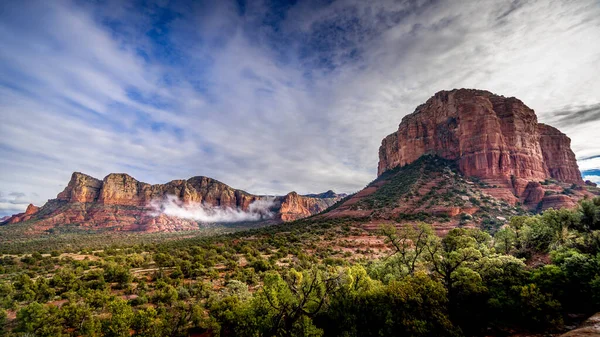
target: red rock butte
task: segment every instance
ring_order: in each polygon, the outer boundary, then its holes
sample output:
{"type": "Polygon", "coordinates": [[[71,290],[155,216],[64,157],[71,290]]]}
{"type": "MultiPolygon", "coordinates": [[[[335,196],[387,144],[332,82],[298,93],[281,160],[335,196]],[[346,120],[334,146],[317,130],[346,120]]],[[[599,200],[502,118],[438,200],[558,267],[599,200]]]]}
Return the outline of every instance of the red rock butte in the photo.
{"type": "Polygon", "coordinates": [[[581,185],[584,183],[577,165],[575,156],[570,147],[570,139],[555,128],[538,122],[535,112],[517,98],[500,96],[487,91],[468,89],[456,89],[449,91],[440,91],[421,105],[412,113],[403,118],[397,131],[383,139],[379,152],[378,176],[390,169],[412,163],[424,154],[434,154],[446,159],[457,161],[460,170],[464,175],[510,185],[520,194],[525,190],[526,182],[550,179],[581,185]]]}

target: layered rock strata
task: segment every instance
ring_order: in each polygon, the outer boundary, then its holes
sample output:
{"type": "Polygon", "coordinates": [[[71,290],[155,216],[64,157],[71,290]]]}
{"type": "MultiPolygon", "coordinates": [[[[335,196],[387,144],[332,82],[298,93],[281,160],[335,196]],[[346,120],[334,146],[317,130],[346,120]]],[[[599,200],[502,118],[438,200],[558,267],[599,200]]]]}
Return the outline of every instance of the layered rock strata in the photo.
{"type": "Polygon", "coordinates": [[[570,139],[553,127],[538,123],[534,111],[516,98],[500,96],[481,90],[459,89],[438,92],[424,104],[419,106],[413,113],[404,117],[397,131],[383,139],[379,152],[378,176],[390,169],[411,163],[424,154],[434,154],[446,159],[457,160],[461,172],[467,176],[489,179],[502,179],[519,178],[527,180],[541,181],[551,178],[561,181],[579,184],[583,183],[574,155],[570,148],[570,139]]]}
{"type": "MultiPolygon", "coordinates": [[[[274,197],[254,195],[231,187],[214,179],[200,176],[184,180],[174,180],[165,184],[157,184],[153,185],[141,182],[126,174],[110,174],[101,180],[75,171],[65,189],[41,208],[30,205],[25,213],[14,215],[1,224],[14,223],[30,220],[34,221],[37,229],[45,230],[64,225],[77,225],[90,228],[111,228],[116,230],[157,231],[198,230],[200,220],[194,216],[179,216],[157,210],[156,206],[167,201],[175,203],[176,207],[200,206],[209,210],[216,209],[234,212],[254,212],[253,202],[263,201],[268,209],[263,210],[258,220],[270,222],[290,221],[306,217],[321,211],[333,204],[342,197],[330,191],[318,195],[304,196],[292,192],[285,196],[274,197]]],[[[258,217],[248,217],[250,222],[258,217]]]]}

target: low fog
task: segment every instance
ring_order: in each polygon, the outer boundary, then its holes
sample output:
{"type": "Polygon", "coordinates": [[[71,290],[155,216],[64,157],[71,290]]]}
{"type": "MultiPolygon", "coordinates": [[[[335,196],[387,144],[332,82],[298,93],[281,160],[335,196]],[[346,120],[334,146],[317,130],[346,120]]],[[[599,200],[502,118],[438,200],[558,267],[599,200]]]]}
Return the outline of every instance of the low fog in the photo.
{"type": "Polygon", "coordinates": [[[205,223],[227,223],[236,222],[255,221],[274,218],[274,213],[270,210],[275,204],[274,198],[257,200],[250,204],[249,209],[245,211],[239,208],[234,208],[205,205],[201,203],[184,203],[177,197],[173,195],[169,195],[161,200],[155,200],[149,205],[152,209],[151,215],[156,216],[162,214],[175,217],[194,220],[205,223]]]}

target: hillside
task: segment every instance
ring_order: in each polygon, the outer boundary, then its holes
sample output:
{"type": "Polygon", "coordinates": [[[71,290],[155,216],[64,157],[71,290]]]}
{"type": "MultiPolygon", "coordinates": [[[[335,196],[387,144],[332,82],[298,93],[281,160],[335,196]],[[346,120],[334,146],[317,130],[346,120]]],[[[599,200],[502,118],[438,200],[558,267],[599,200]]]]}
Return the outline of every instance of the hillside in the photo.
{"type": "Polygon", "coordinates": [[[553,127],[538,123],[534,111],[514,97],[508,98],[480,90],[459,89],[438,92],[424,104],[416,108],[415,112],[404,117],[397,131],[383,139],[379,152],[378,178],[354,195],[326,213],[323,217],[351,217],[364,219],[367,227],[377,220],[398,222],[427,221],[434,224],[438,231],[445,232],[453,227],[481,225],[485,228],[498,228],[514,215],[541,211],[551,208],[574,207],[578,200],[600,194],[597,187],[583,183],[568,137],[553,127]]]}

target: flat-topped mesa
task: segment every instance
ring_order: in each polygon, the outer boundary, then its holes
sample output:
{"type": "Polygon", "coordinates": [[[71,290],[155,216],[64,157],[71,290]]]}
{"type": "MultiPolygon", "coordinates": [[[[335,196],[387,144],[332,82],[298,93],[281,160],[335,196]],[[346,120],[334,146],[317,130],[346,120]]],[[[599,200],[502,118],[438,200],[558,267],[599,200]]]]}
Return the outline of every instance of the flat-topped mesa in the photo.
{"type": "Polygon", "coordinates": [[[439,91],[411,114],[403,118],[397,131],[383,139],[379,152],[378,176],[390,169],[411,163],[425,154],[434,154],[444,158],[457,161],[460,171],[467,176],[509,182],[517,178],[529,181],[540,181],[551,178],[561,181],[579,184],[583,183],[574,155],[570,148],[570,139],[556,129],[543,124],[538,124],[535,112],[518,99],[511,97],[498,96],[487,91],[468,89],[457,89],[450,91],[439,91]]]}

